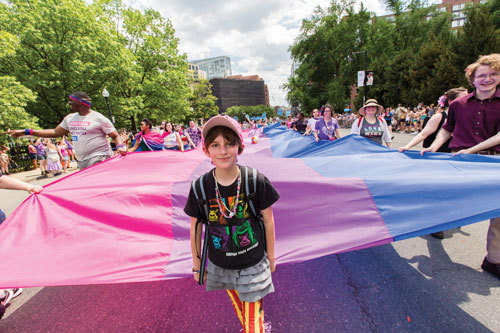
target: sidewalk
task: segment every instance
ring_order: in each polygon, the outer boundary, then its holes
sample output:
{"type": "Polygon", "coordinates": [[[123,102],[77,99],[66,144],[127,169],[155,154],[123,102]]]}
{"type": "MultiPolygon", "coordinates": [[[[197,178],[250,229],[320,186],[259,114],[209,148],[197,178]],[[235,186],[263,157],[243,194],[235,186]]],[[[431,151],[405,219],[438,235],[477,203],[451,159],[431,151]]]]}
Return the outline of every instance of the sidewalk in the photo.
{"type": "Polygon", "coordinates": [[[37,169],[26,171],[16,173],[12,173],[10,176],[29,183],[35,181],[35,180],[52,179],[56,179],[61,177],[62,176],[67,175],[76,171],[78,171],[77,164],[77,162],[70,162],[70,164],[67,170],[67,174],[62,174],[58,176],[54,176],[50,175],[49,176],[41,175],[40,169],[37,169]]]}

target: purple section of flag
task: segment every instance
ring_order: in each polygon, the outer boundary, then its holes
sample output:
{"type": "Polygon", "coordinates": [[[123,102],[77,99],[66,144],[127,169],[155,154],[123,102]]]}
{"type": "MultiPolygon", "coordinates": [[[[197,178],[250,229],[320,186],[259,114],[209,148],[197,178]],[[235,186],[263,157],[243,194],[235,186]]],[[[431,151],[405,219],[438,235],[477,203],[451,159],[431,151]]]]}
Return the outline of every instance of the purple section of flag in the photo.
{"type": "Polygon", "coordinates": [[[392,238],[375,204],[365,183],[359,178],[329,178],[323,177],[299,159],[270,159],[250,154],[241,158],[241,164],[256,168],[268,177],[280,194],[280,199],[273,207],[276,229],[276,250],[278,263],[288,263],[302,261],[330,254],[384,244],[392,242],[392,238]]]}
{"type": "MultiPolygon", "coordinates": [[[[276,255],[278,264],[299,262],[331,254],[360,249],[390,243],[393,239],[385,225],[365,183],[359,178],[328,178],[320,175],[301,160],[292,158],[280,159],[276,158],[270,159],[266,156],[271,151],[261,151],[257,154],[252,150],[262,150],[267,144],[246,146],[246,149],[252,153],[238,157],[240,164],[256,168],[268,178],[280,193],[280,199],[273,207],[276,230],[276,255]]],[[[189,239],[189,218],[184,214],[183,210],[191,184],[190,180],[174,184],[172,193],[174,246],[172,250],[171,259],[165,268],[165,278],[190,276],[192,262],[189,239]]],[[[208,159],[194,170],[190,177],[191,181],[213,168],[208,159]]],[[[270,139],[261,138],[263,142],[270,139]]]]}

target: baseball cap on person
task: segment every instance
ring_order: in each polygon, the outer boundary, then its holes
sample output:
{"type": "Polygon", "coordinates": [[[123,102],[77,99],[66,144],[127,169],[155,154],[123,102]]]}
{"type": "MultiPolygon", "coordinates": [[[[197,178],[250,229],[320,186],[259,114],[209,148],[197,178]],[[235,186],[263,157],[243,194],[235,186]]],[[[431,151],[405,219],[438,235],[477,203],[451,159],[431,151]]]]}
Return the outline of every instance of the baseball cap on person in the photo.
{"type": "Polygon", "coordinates": [[[233,118],[226,115],[218,115],[209,119],[205,124],[202,130],[202,136],[204,141],[210,129],[216,126],[222,126],[227,127],[235,132],[239,137],[243,144],[243,138],[240,126],[238,122],[233,118]]]}

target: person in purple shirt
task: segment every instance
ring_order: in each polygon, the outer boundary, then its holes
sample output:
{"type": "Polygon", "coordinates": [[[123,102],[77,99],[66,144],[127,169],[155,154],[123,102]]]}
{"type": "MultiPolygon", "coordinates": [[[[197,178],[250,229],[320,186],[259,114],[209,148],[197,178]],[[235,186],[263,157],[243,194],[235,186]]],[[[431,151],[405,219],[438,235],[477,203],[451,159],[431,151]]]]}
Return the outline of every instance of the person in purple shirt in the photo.
{"type": "Polygon", "coordinates": [[[328,140],[332,141],[338,139],[342,137],[340,131],[338,123],[336,119],[332,117],[332,112],[333,108],[328,104],[326,104],[323,113],[323,117],[316,121],[314,134],[316,143],[320,140],[328,140]]]}
{"type": "Polygon", "coordinates": [[[197,126],[193,120],[192,119],[189,123],[189,127],[186,131],[191,139],[195,146],[196,148],[198,145],[201,141],[201,129],[197,126]]]}
{"type": "Polygon", "coordinates": [[[40,169],[42,175],[45,175],[47,172],[47,159],[45,151],[45,146],[41,138],[38,138],[35,142],[34,146],[35,146],[37,153],[37,158],[40,169]]]}
{"type": "MultiPolygon", "coordinates": [[[[498,87],[500,83],[500,53],[480,57],[475,63],[468,66],[466,70],[466,77],[475,88],[474,92],[456,100],[449,107],[448,119],[429,148],[422,150],[422,155],[426,152],[435,152],[453,135],[449,145],[454,154],[468,154],[475,153],[489,155],[500,155],[500,91],[498,87]]],[[[482,269],[500,278],[500,217],[491,218],[487,238],[487,254],[482,264],[482,269]]]]}

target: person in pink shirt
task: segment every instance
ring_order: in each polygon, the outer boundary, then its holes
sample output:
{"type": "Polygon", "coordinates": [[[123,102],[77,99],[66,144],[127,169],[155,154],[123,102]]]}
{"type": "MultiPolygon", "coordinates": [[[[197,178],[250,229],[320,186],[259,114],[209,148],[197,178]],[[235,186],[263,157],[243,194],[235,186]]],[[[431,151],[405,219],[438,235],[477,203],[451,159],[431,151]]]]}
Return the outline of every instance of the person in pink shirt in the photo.
{"type": "Polygon", "coordinates": [[[63,170],[63,173],[66,173],[69,165],[69,156],[67,148],[67,146],[64,141],[60,141],[57,146],[57,150],[61,158],[61,162],[63,170]]]}

